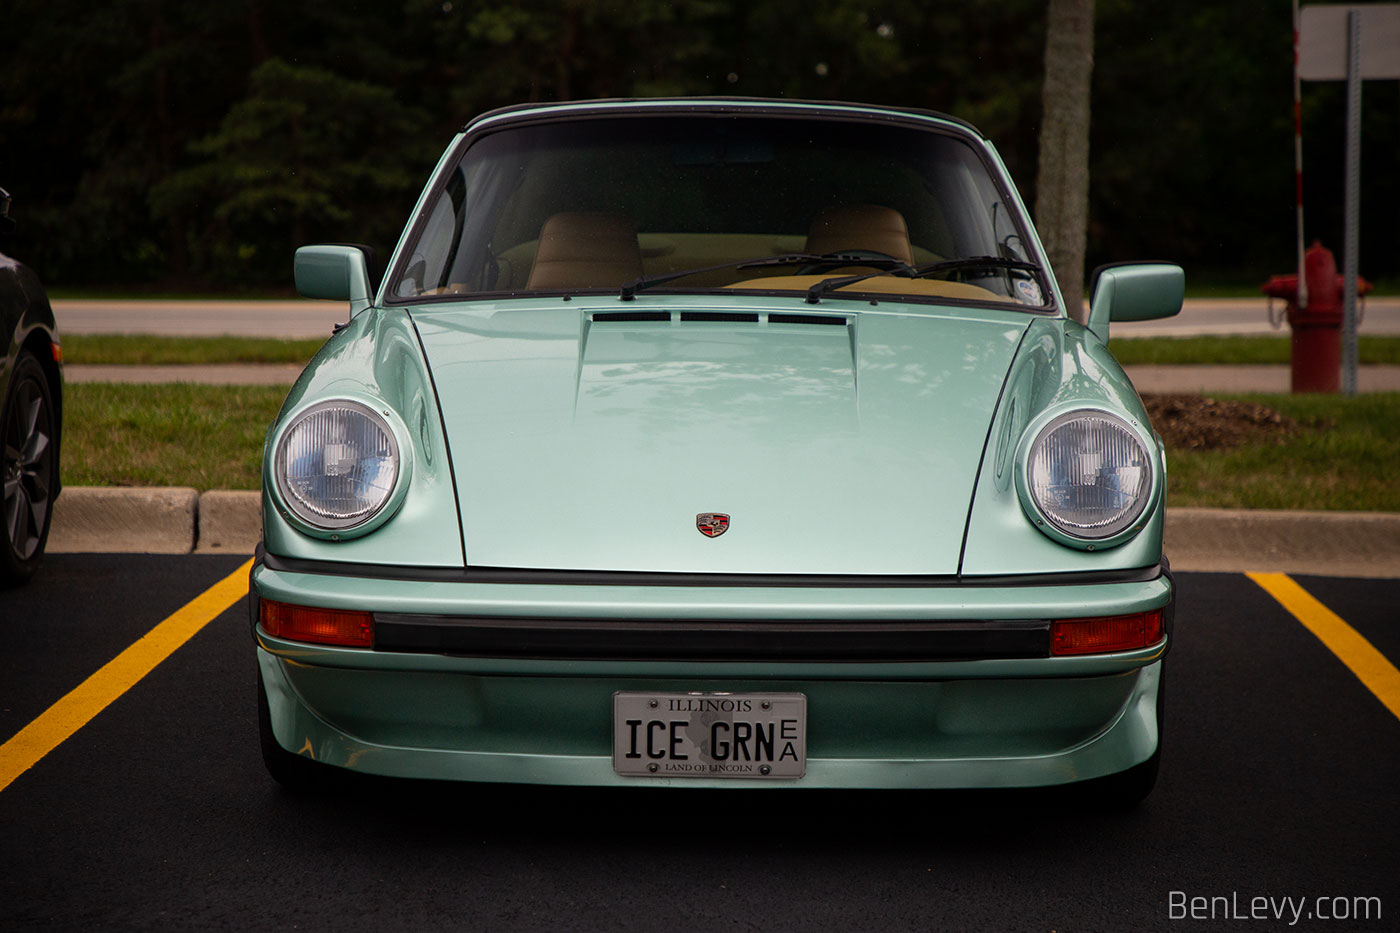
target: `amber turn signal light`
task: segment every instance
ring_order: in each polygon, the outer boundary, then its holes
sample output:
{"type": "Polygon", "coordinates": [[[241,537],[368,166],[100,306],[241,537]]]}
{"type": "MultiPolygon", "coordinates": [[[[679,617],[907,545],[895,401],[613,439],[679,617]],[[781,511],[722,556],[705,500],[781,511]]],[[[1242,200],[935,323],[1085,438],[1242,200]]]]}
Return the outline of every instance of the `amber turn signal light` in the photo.
{"type": "Polygon", "coordinates": [[[373,618],[370,613],[298,606],[263,600],[260,604],[260,621],[263,628],[269,635],[295,641],[351,647],[372,647],[374,640],[373,618]]]}
{"type": "Polygon", "coordinates": [[[1051,629],[1051,655],[1076,655],[1117,652],[1145,648],[1161,641],[1164,636],[1163,611],[1159,608],[1148,612],[1108,617],[1053,621],[1051,629]]]}

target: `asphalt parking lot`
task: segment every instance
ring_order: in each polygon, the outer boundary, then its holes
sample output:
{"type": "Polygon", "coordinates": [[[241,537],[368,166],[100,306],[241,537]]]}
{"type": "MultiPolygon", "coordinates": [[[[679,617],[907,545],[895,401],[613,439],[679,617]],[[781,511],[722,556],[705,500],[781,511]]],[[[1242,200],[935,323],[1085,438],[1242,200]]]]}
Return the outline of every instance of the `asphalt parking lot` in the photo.
{"type": "Polygon", "coordinates": [[[252,645],[242,600],[219,612],[217,603],[236,594],[242,556],[54,554],[32,586],[0,596],[0,869],[0,928],[575,929],[797,930],[834,929],[1187,929],[1236,922],[1262,929],[1393,929],[1400,912],[1400,687],[1393,678],[1400,653],[1400,581],[1180,573],[1176,638],[1170,657],[1165,755],[1159,788],[1142,808],[1127,815],[1101,812],[1092,799],[1046,792],[950,793],[627,791],[363,782],[341,796],[307,800],[286,795],[265,775],[257,749],[252,645]],[[151,670],[94,715],[51,712],[89,678],[133,645],[151,670]],[[1374,649],[1375,657],[1340,659],[1309,626],[1268,592],[1292,582],[1374,649]],[[69,736],[27,765],[36,723],[69,736]],[[215,601],[183,606],[229,578],[215,601]]]}

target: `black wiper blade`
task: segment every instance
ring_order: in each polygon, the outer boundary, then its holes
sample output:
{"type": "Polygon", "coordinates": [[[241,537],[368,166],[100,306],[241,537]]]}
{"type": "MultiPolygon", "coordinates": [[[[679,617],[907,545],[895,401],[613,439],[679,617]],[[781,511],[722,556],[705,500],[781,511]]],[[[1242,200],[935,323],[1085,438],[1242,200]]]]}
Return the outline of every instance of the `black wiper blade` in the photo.
{"type": "Polygon", "coordinates": [[[821,298],[831,291],[858,282],[874,277],[892,274],[907,278],[912,277],[912,270],[894,269],[875,272],[824,278],[812,285],[807,291],[806,302],[812,304],[818,304],[821,298]]]}
{"type": "Polygon", "coordinates": [[[1038,264],[1004,257],[984,256],[941,261],[914,267],[901,263],[891,269],[868,273],[827,278],[813,284],[807,291],[806,302],[813,304],[819,303],[820,299],[831,291],[877,276],[891,274],[908,278],[919,278],[941,272],[978,267],[1035,271],[1040,269],[1038,264]]]}
{"type": "Polygon", "coordinates": [[[631,301],[637,293],[649,287],[693,275],[735,268],[755,268],[820,263],[826,260],[820,255],[804,253],[789,253],[763,257],[756,257],[728,262],[708,267],[701,267],[637,278],[621,286],[620,299],[624,301],[631,301]]]}
{"type": "MultiPolygon", "coordinates": [[[[886,275],[894,275],[907,278],[917,277],[917,269],[901,261],[891,258],[882,262],[889,267],[875,272],[863,273],[825,278],[813,284],[807,291],[806,303],[817,304],[824,295],[836,289],[871,278],[886,275]]],[[[860,265],[873,265],[880,264],[882,260],[862,259],[860,265]]]]}
{"type": "Polygon", "coordinates": [[[776,267],[795,265],[882,265],[913,271],[907,264],[895,258],[863,251],[851,251],[822,254],[802,253],[790,253],[732,261],[712,266],[695,268],[637,278],[621,286],[619,298],[624,301],[631,301],[637,293],[649,287],[693,275],[728,269],[737,269],[776,267]]]}
{"type": "Polygon", "coordinates": [[[946,271],[952,271],[969,268],[986,268],[1036,271],[1041,268],[1038,264],[1022,260],[993,256],[982,256],[940,261],[920,266],[914,269],[913,276],[917,278],[946,271]]]}

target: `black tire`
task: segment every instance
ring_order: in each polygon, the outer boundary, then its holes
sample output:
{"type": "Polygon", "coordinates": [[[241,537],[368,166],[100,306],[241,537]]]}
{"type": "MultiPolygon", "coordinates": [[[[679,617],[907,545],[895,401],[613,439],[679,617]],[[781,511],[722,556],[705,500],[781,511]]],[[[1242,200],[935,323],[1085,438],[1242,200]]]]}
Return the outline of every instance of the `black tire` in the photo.
{"type": "Polygon", "coordinates": [[[1104,800],[1112,808],[1123,810],[1132,810],[1144,801],[1154,789],[1159,770],[1161,755],[1160,738],[1158,748],[1148,760],[1123,772],[1100,779],[1103,783],[1094,795],[1104,800]]]}
{"type": "Polygon", "coordinates": [[[0,479],[3,484],[0,511],[0,586],[14,586],[29,582],[41,561],[51,525],[53,500],[58,478],[57,416],[48,379],[39,361],[30,353],[22,352],[17,359],[0,414],[0,479]]]}
{"type": "Polygon", "coordinates": [[[270,776],[292,794],[311,796],[332,793],[343,787],[343,774],[340,770],[287,751],[280,746],[273,731],[270,719],[270,710],[260,670],[257,685],[258,718],[261,750],[265,766],[270,776]]]}

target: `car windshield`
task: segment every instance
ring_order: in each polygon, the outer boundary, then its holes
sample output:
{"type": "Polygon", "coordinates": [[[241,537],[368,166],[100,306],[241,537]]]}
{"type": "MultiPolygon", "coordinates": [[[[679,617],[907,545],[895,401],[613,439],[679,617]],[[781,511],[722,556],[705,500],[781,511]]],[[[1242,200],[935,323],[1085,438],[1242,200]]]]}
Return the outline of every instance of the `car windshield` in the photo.
{"type": "Polygon", "coordinates": [[[425,297],[604,291],[736,291],[868,294],[905,300],[984,301],[1044,307],[1049,291],[1023,237],[1016,214],[974,147],[956,135],[895,122],[709,115],[597,117],[509,127],[485,133],[468,146],[423,215],[389,289],[390,300],[419,300],[425,297]]]}

